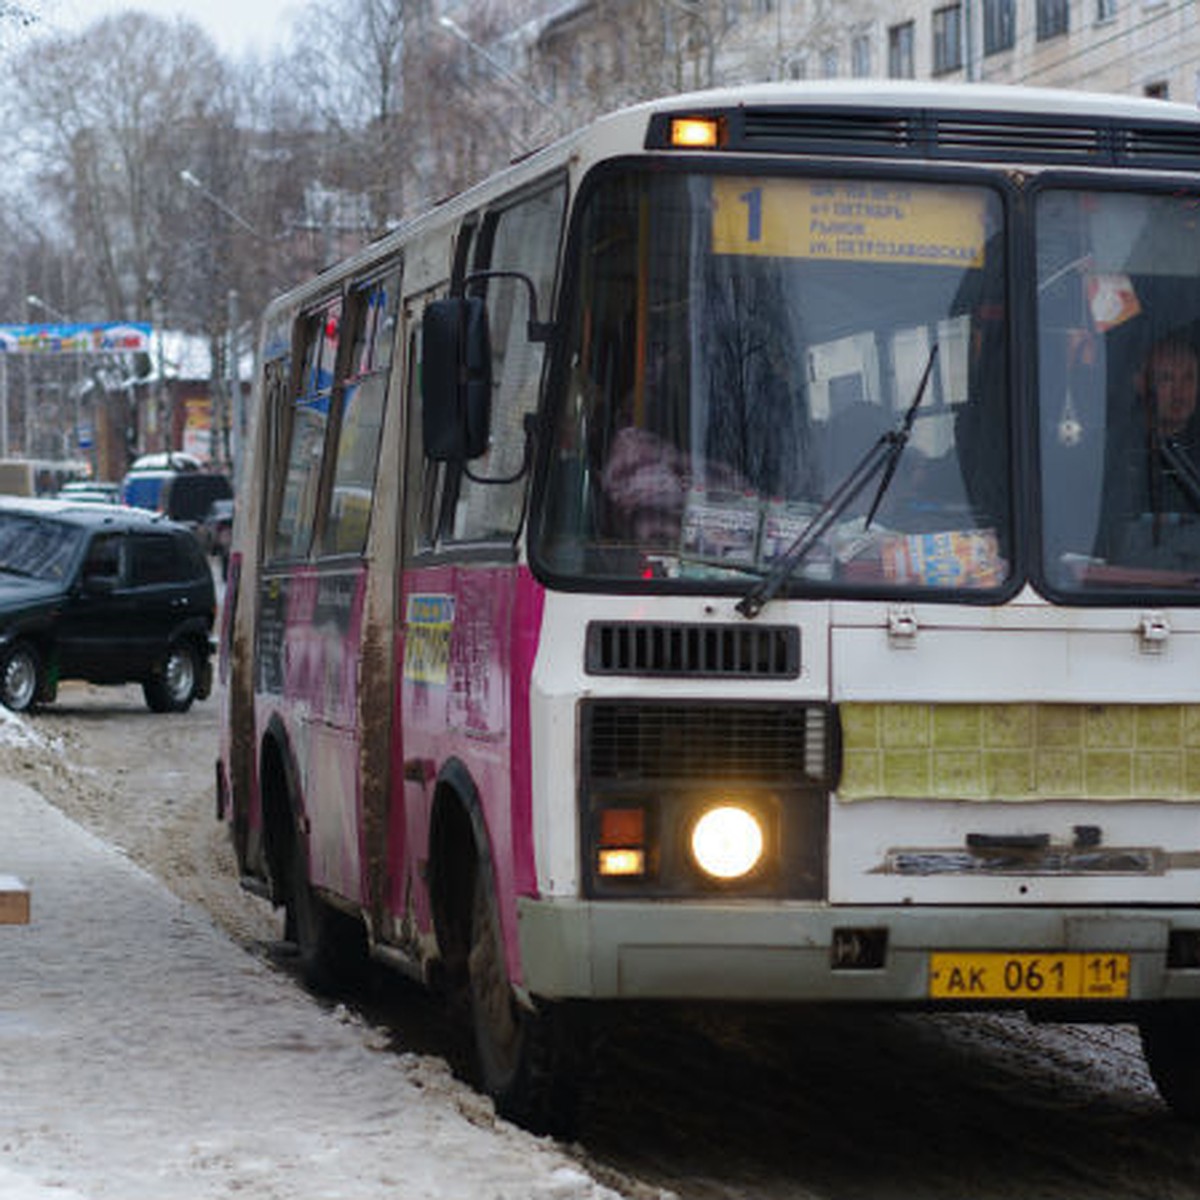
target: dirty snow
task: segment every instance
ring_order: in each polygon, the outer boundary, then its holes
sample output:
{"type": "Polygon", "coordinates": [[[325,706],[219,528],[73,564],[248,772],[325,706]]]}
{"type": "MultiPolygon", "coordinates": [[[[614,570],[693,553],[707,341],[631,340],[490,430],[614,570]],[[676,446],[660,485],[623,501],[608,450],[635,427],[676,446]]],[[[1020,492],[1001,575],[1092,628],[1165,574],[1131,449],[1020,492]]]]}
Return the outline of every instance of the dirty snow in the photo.
{"type": "MultiPolygon", "coordinates": [[[[19,875],[32,890],[32,924],[0,928],[0,1195],[7,1200],[188,1200],[245,1194],[260,1200],[378,1200],[383,1197],[486,1200],[602,1200],[617,1194],[599,1184],[560,1148],[495,1119],[490,1103],[454,1078],[440,1060],[385,1052],[378,1036],[342,1009],[324,1009],[298,991],[292,982],[231,942],[203,912],[181,901],[126,857],[70,821],[27,786],[0,780],[0,872],[19,875]]],[[[11,748],[35,736],[8,718],[0,720],[0,739],[11,748]]]]}

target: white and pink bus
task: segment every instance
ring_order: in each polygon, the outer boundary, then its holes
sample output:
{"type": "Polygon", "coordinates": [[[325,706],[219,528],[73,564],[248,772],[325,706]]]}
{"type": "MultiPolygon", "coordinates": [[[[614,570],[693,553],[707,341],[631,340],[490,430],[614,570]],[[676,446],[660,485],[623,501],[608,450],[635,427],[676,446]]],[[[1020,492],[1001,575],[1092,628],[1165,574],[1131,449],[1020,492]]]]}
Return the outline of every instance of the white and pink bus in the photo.
{"type": "Polygon", "coordinates": [[[1177,1112],[1200,1118],[1200,489],[1196,403],[1200,338],[1200,112],[1178,105],[1062,92],[858,83],[760,86],[671,98],[608,116],[438,207],[270,306],[265,320],[221,644],[224,716],[217,788],[245,882],[281,906],[309,983],[328,987],[373,956],[468,998],[483,1085],[504,1113],[543,1130],[567,1127],[582,1075],[577,1028],[598,1003],[663,1000],[1023,1008],[1037,1018],[1139,1022],[1152,1074],[1177,1112]]]}

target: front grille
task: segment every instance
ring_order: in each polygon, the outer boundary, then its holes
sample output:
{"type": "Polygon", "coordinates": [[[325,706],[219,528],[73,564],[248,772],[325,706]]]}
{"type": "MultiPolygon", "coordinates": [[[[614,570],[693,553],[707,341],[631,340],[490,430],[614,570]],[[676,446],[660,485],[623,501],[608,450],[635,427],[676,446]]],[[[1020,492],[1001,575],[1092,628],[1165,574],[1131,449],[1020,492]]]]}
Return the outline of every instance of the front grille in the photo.
{"type": "Polygon", "coordinates": [[[583,715],[583,741],[587,775],[593,783],[613,783],[621,781],[701,781],[751,779],[764,784],[792,786],[824,774],[827,761],[825,708],[794,704],[673,704],[608,701],[585,704],[583,715]]]}
{"type": "Polygon", "coordinates": [[[800,639],[797,627],[740,624],[731,626],[627,622],[594,622],[588,625],[584,666],[589,674],[605,675],[795,679],[800,673],[800,639]]]}

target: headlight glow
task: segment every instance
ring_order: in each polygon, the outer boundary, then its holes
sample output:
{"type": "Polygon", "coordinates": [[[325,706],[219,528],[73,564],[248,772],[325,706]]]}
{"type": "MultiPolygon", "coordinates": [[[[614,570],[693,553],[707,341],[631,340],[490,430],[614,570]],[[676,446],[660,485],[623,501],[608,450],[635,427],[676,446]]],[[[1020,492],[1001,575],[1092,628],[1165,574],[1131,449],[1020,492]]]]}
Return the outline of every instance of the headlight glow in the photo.
{"type": "Polygon", "coordinates": [[[748,874],[761,862],[765,846],[765,840],[762,825],[756,816],[746,809],[735,805],[724,805],[707,810],[695,823],[691,836],[691,850],[697,864],[705,872],[718,880],[736,880],[748,874]]]}

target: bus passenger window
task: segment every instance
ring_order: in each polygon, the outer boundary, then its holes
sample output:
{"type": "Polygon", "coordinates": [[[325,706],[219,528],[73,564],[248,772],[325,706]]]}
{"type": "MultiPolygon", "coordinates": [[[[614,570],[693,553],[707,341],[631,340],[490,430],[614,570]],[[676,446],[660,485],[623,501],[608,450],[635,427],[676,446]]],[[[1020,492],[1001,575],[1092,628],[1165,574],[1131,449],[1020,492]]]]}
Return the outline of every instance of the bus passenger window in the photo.
{"type": "Polygon", "coordinates": [[[352,294],[354,341],[349,358],[348,375],[340,392],[340,419],[331,496],[319,547],[322,554],[360,554],[365,547],[375,483],[376,466],[381,439],[393,343],[396,332],[400,279],[398,270],[352,294]]]}
{"type": "Polygon", "coordinates": [[[286,435],[288,448],[272,546],[274,557],[297,558],[307,554],[315,521],[322,462],[342,319],[341,297],[307,316],[304,329],[303,370],[298,394],[291,409],[290,429],[286,435]]]}

